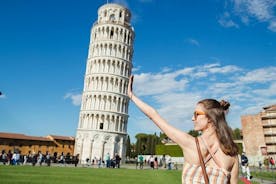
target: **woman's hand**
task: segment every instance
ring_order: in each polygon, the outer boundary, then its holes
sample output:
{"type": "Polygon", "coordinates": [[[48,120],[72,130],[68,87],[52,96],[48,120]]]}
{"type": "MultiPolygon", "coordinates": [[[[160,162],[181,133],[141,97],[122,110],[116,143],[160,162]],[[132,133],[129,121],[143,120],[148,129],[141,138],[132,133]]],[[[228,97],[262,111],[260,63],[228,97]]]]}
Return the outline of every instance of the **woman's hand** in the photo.
{"type": "Polygon", "coordinates": [[[129,79],[128,88],[127,94],[129,97],[131,99],[133,95],[133,81],[134,77],[132,74],[129,79]]]}

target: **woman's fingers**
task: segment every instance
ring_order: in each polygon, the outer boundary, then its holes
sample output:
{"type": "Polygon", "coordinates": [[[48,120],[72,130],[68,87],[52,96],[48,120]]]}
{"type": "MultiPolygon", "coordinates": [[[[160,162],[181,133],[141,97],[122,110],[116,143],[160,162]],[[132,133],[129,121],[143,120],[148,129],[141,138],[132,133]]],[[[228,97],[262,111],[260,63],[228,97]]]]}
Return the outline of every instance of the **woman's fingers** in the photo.
{"type": "Polygon", "coordinates": [[[131,93],[133,90],[133,81],[134,77],[135,76],[131,75],[130,80],[130,87],[131,93]]]}
{"type": "Polygon", "coordinates": [[[128,95],[131,96],[133,88],[133,80],[134,76],[132,74],[129,79],[128,90],[128,95]]]}

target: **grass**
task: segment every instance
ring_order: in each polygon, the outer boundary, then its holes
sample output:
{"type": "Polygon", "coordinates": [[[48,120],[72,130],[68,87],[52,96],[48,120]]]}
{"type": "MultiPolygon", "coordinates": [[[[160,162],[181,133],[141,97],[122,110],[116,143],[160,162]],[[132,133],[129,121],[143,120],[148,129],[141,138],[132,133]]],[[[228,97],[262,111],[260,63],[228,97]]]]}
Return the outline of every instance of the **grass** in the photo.
{"type": "Polygon", "coordinates": [[[84,168],[62,167],[49,167],[41,166],[43,167],[35,166],[37,167],[27,166],[0,166],[0,175],[1,183],[10,184],[10,183],[27,184],[63,184],[74,183],[83,184],[87,183],[114,184],[160,184],[164,183],[177,184],[181,183],[181,171],[177,171],[173,170],[172,171],[162,170],[146,170],[124,169],[108,169],[100,168],[102,169],[92,168],[84,168]]]}
{"type": "Polygon", "coordinates": [[[276,181],[276,172],[275,170],[273,171],[265,171],[267,172],[263,171],[257,171],[251,172],[252,175],[257,178],[266,180],[275,181],[276,181]]]}
{"type": "MultiPolygon", "coordinates": [[[[181,184],[181,170],[155,170],[147,169],[143,170],[137,169],[127,169],[123,168],[119,169],[94,168],[78,167],[77,168],[71,167],[51,167],[41,166],[43,167],[35,166],[8,166],[0,165],[0,183],[11,184],[49,184],[75,184],[73,183],[84,184],[88,183],[91,184],[111,184],[109,183],[116,184],[168,184],[166,183],[175,184],[181,184]]],[[[238,184],[243,184],[240,180],[238,184]]],[[[258,184],[257,182],[253,182],[254,184],[258,184]]]]}

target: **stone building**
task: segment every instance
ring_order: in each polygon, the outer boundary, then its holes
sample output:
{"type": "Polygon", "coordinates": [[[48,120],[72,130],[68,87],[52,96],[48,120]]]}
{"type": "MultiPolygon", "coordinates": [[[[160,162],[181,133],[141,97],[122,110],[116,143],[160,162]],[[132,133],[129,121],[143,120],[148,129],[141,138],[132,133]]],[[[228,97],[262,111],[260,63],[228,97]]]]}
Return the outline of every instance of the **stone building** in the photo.
{"type": "Polygon", "coordinates": [[[50,135],[46,137],[35,136],[31,136],[23,134],[0,132],[0,150],[2,153],[3,149],[6,153],[10,150],[12,152],[16,151],[20,151],[22,155],[26,155],[30,152],[31,153],[37,153],[40,151],[44,154],[48,151],[52,156],[55,152],[57,155],[61,155],[61,153],[73,155],[74,149],[74,145],[75,141],[74,137],[66,136],[60,136],[50,135]]]}
{"type": "Polygon", "coordinates": [[[276,160],[276,103],[275,105],[264,107],[262,112],[254,115],[247,115],[241,116],[242,129],[244,146],[244,150],[248,156],[251,164],[257,165],[259,161],[263,161],[267,157],[272,157],[276,160]]]}
{"type": "Polygon", "coordinates": [[[98,9],[98,18],[92,27],[84,82],[84,86],[78,126],[76,133],[75,154],[80,154],[80,161],[83,162],[87,159],[95,159],[103,158],[108,152],[112,158],[117,152],[124,162],[126,150],[128,111],[129,99],[127,95],[127,87],[132,67],[133,46],[134,36],[134,31],[130,24],[131,12],[123,6],[116,4],[105,4],[98,9]]]}

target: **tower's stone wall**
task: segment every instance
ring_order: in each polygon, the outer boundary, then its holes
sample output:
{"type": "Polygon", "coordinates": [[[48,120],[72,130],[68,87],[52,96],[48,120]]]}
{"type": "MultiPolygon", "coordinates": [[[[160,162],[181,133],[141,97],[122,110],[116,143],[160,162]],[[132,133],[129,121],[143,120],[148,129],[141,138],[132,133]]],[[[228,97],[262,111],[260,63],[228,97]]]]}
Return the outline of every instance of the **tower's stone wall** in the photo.
{"type": "Polygon", "coordinates": [[[131,15],[130,11],[122,6],[115,4],[106,4],[98,9],[98,19],[94,24],[91,31],[90,41],[82,99],[78,128],[76,133],[75,154],[80,154],[80,159],[83,163],[87,159],[103,159],[108,152],[112,158],[117,152],[124,162],[126,150],[128,111],[129,99],[127,96],[127,88],[129,77],[131,73],[132,64],[134,33],[133,29],[130,25],[130,21],[131,15]]]}

